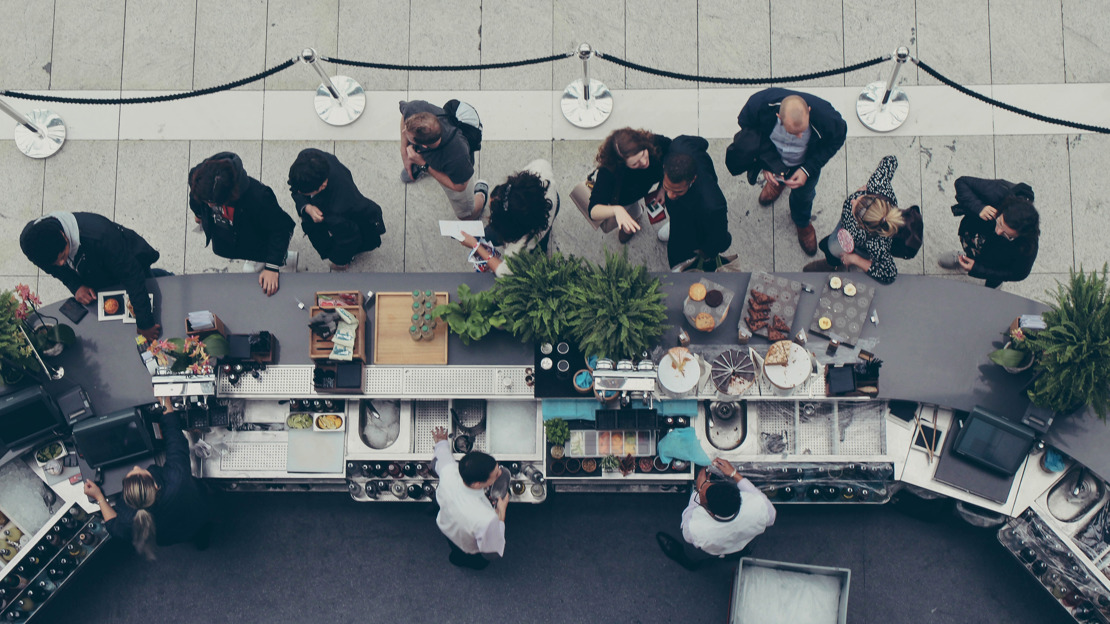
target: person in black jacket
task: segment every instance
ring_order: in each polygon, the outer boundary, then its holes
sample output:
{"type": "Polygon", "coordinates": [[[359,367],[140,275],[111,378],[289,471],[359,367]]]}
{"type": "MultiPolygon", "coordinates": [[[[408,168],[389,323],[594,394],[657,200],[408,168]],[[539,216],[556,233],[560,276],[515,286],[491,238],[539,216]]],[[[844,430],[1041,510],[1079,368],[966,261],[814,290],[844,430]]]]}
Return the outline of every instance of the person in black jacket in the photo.
{"type": "Polygon", "coordinates": [[[362,195],[355,184],[351,171],[333,155],[314,148],[302,150],[290,168],[288,184],[299,215],[302,228],[320,257],[331,261],[333,270],[345,270],[356,254],[376,249],[382,244],[381,236],[386,231],[380,206],[362,195]]]}
{"type": "Polygon", "coordinates": [[[959,235],[963,251],[944,255],[937,262],[944,269],[963,271],[973,278],[984,279],[987,287],[996,288],[1004,281],[1021,281],[1029,275],[1038,253],[1039,245],[1039,215],[1033,204],[1035,194],[1028,184],[963,176],[957,179],[955,185],[957,203],[951,207],[954,216],[964,216],[959,227],[959,235]]]}
{"type": "Polygon", "coordinates": [[[113,508],[97,485],[91,481],[85,481],[84,492],[98,503],[107,529],[112,536],[132,543],[137,552],[151,562],[155,559],[154,545],[164,546],[191,541],[200,549],[207,548],[212,526],[210,503],[205,486],[191,474],[189,445],[182,430],[179,416],[168,408],[159,417],[165,437],[165,461],[163,466],[151,465],[145,469],[135,466],[124,478],[122,495],[123,505],[113,508]]]}
{"type": "Polygon", "coordinates": [[[671,267],[691,258],[711,259],[718,265],[728,260],[717,256],[728,249],[732,241],[728,228],[726,200],[719,186],[712,159],[707,153],[708,143],[703,137],[682,135],[672,140],[666,157],[663,162],[663,187],[669,222],[659,231],[659,239],[667,241],[668,261],[671,267]]]}
{"type": "Polygon", "coordinates": [[[822,168],[845,143],[847,124],[830,103],[814,95],[777,88],[769,88],[754,94],[745,104],[737,117],[740,129],[726,153],[726,166],[733,176],[746,173],[749,184],[754,185],[761,170],[766,181],[758,201],[763,205],[770,205],[779,197],[786,186],[791,189],[789,201],[792,220],[796,225],[799,242],[807,256],[815,256],[817,249],[816,233],[811,223],[813,199],[822,168]]]}
{"type": "Polygon", "coordinates": [[[259,284],[268,296],[275,294],[279,287],[278,270],[287,260],[289,242],[295,225],[291,217],[283,211],[271,189],[247,175],[239,157],[231,152],[221,152],[196,165],[189,173],[190,208],[206,233],[206,245],[211,243],[214,253],[225,258],[246,260],[245,271],[261,270],[259,284]]]}
{"type": "Polygon", "coordinates": [[[620,230],[618,238],[622,244],[627,243],[635,233],[640,230],[639,219],[642,209],[642,199],[662,181],[663,173],[662,163],[671,142],[669,138],[643,130],[623,128],[611,133],[600,146],[596,159],[598,170],[588,202],[589,217],[596,221],[614,219],[620,230]]]}
{"type": "Polygon", "coordinates": [[[27,258],[42,270],[60,280],[81,304],[87,305],[97,300],[97,290],[120,285],[124,287],[132,304],[136,321],[137,333],[153,341],[160,334],[160,325],[155,323],[152,305],[145,282],[152,274],[150,266],[161,256],[136,232],[117,224],[98,214],[81,212],[72,213],[59,211],[50,213],[27,224],[20,235],[20,246],[27,258]]]}

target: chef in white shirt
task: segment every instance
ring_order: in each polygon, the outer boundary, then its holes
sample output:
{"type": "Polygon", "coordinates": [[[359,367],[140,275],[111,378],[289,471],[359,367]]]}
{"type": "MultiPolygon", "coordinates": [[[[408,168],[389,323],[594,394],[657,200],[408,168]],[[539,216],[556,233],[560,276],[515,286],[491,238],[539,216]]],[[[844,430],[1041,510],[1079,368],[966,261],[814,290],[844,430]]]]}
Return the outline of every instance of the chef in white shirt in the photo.
{"type": "Polygon", "coordinates": [[[492,505],[484,491],[497,481],[503,470],[489,454],[473,450],[456,462],[452,454],[446,429],[438,427],[433,430],[435,469],[441,479],[435,495],[440,509],[437,518],[437,525],[447,538],[451,548],[449,560],[453,565],[481,570],[489,565],[490,560],[503,556],[505,544],[505,518],[509,496],[507,492],[492,505]]]}
{"type": "Polygon", "coordinates": [[[681,525],[684,542],[662,532],[655,536],[665,555],[693,571],[707,561],[742,551],[750,541],[761,534],[776,521],[776,510],[768,498],[757,488],[742,476],[729,461],[719,458],[713,460],[713,466],[733,482],[710,481],[706,467],[697,476],[688,506],[683,512],[681,525]]]}

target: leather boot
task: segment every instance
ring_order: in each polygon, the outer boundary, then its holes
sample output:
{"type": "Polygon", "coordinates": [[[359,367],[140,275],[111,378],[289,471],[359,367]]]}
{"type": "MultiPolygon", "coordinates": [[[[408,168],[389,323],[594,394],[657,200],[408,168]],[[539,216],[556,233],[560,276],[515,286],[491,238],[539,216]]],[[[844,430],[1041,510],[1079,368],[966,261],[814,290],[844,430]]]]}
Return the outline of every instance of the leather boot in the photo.
{"type": "Polygon", "coordinates": [[[815,256],[818,250],[817,239],[814,228],[812,224],[807,224],[806,226],[797,228],[797,232],[798,240],[804,252],[809,256],[815,256]]]}

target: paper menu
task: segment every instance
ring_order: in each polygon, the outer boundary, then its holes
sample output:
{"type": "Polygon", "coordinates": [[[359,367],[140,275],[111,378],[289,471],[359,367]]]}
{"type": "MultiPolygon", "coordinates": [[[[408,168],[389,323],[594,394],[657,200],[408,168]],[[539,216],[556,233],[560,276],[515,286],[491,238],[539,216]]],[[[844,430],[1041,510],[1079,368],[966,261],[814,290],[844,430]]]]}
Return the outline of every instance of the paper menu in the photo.
{"type": "Polygon", "coordinates": [[[462,233],[465,232],[477,238],[485,237],[484,224],[479,220],[457,221],[439,220],[440,234],[461,241],[463,240],[462,233]]]}

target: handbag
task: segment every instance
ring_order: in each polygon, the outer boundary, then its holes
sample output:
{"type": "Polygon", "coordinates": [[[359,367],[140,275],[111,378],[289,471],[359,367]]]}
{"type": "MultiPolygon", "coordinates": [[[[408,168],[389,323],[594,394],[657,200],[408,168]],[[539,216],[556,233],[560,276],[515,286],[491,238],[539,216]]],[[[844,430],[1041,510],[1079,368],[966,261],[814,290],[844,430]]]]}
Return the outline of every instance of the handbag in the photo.
{"type": "Polygon", "coordinates": [[[585,181],[575,186],[570,195],[571,199],[579,209],[588,222],[592,225],[595,230],[599,228],[606,234],[617,228],[617,222],[614,216],[603,220],[596,220],[590,217],[590,209],[589,204],[595,179],[597,173],[597,169],[593,169],[588,175],[585,181]]]}

